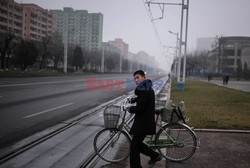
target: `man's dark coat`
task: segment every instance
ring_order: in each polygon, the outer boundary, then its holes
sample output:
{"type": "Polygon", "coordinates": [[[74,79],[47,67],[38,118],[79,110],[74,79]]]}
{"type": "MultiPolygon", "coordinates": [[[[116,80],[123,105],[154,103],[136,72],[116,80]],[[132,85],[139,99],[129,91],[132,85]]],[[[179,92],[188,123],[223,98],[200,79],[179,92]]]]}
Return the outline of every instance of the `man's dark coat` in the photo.
{"type": "Polygon", "coordinates": [[[135,113],[135,117],[134,122],[130,131],[130,134],[138,136],[148,135],[152,135],[155,134],[156,130],[155,119],[155,112],[154,114],[155,108],[155,94],[153,89],[152,88],[152,83],[151,81],[147,79],[142,82],[136,87],[135,91],[135,95],[137,95],[136,102],[136,106],[132,106],[129,111],[131,113],[135,113]]]}

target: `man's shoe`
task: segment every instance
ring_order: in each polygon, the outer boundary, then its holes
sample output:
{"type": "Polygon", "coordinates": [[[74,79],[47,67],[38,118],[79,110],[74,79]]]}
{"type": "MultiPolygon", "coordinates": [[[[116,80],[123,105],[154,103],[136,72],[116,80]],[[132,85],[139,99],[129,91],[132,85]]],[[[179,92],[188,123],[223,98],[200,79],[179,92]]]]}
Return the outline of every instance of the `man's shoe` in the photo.
{"type": "Polygon", "coordinates": [[[147,163],[149,164],[153,164],[157,162],[158,161],[162,160],[163,158],[163,156],[159,154],[156,158],[152,159],[147,163]]]}

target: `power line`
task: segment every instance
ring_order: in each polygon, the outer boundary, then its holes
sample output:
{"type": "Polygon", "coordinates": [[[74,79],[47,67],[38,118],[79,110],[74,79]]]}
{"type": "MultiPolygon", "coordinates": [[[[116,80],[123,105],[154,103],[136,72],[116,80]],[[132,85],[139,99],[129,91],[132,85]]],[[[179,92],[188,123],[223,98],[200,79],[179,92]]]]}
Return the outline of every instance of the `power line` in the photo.
{"type": "MultiPolygon", "coordinates": [[[[154,21],[157,20],[157,19],[154,19],[152,13],[149,2],[148,5],[148,9],[144,0],[142,0],[143,3],[147,13],[151,22],[153,29],[155,33],[155,34],[158,44],[162,51],[162,53],[164,53],[163,48],[164,45],[163,44],[161,40],[156,26],[154,21]]],[[[158,19],[162,19],[163,17],[163,16],[159,18],[158,19]]]]}

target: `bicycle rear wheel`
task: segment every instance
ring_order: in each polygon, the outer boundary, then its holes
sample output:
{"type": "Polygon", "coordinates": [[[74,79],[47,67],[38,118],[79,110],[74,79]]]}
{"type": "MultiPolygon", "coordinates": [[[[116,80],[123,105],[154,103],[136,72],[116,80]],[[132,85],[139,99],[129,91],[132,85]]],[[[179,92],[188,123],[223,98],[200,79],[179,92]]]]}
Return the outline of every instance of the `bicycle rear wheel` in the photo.
{"type": "Polygon", "coordinates": [[[95,136],[93,146],[94,144],[94,149],[97,155],[102,159],[108,162],[115,163],[125,160],[129,155],[130,152],[131,140],[129,136],[126,132],[118,130],[119,129],[111,129],[107,128],[102,130],[95,136]]]}
{"type": "Polygon", "coordinates": [[[174,124],[168,124],[165,126],[157,133],[155,142],[158,147],[158,151],[167,159],[173,161],[180,162],[178,161],[183,161],[188,159],[195,153],[197,145],[197,140],[196,136],[191,129],[187,126],[182,124],[176,123],[174,124]]]}

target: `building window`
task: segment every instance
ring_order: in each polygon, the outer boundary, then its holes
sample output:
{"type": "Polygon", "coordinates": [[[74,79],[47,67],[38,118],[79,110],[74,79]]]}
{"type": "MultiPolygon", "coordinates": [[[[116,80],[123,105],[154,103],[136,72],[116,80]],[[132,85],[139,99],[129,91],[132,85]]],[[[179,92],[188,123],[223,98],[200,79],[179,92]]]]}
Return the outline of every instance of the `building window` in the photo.
{"type": "Polygon", "coordinates": [[[234,59],[226,59],[223,61],[225,65],[233,65],[234,63],[234,59]]]}
{"type": "Polygon", "coordinates": [[[234,56],[234,50],[232,49],[227,49],[223,51],[223,56],[234,56]]]}
{"type": "Polygon", "coordinates": [[[237,54],[237,56],[241,56],[241,51],[242,50],[238,49],[237,54]]]}
{"type": "Polygon", "coordinates": [[[8,4],[4,2],[1,2],[1,6],[8,7],[8,4]]]}
{"type": "Polygon", "coordinates": [[[0,25],[0,29],[3,30],[7,30],[7,27],[5,26],[0,25]]]}
{"type": "Polygon", "coordinates": [[[7,23],[7,19],[2,17],[0,17],[0,21],[6,23],[7,23]]]}
{"type": "Polygon", "coordinates": [[[0,9],[0,13],[4,15],[7,15],[8,13],[6,10],[0,9]]]}

